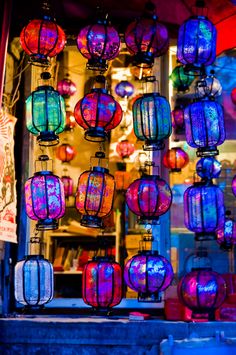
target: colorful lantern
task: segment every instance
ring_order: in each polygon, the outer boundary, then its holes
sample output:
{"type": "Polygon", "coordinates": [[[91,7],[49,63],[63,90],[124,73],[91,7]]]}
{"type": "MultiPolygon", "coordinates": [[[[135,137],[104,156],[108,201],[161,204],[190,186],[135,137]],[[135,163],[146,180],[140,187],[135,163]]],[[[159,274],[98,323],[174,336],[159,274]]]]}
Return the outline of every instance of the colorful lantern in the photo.
{"type": "Polygon", "coordinates": [[[160,292],[164,291],[171,284],[173,277],[173,270],[171,265],[169,261],[163,256],[159,255],[157,251],[151,251],[143,250],[128,260],[125,266],[124,271],[124,279],[128,287],[137,292],[138,292],[138,301],[144,301],[161,302],[161,297],[160,292]]]}
{"type": "Polygon", "coordinates": [[[166,98],[158,93],[148,93],[135,100],[132,110],[133,114],[133,118],[134,132],[137,138],[145,142],[143,149],[148,151],[153,150],[157,150],[164,149],[164,139],[166,139],[170,136],[172,131],[171,120],[170,107],[169,103],[166,98]]]}
{"type": "Polygon", "coordinates": [[[181,134],[185,132],[184,112],[184,107],[180,106],[176,106],[172,112],[172,125],[175,130],[176,135],[177,134],[181,134]]]}
{"type": "Polygon", "coordinates": [[[148,1],[145,6],[145,11],[142,17],[130,23],[127,28],[125,32],[125,37],[124,37],[127,48],[131,55],[134,55],[134,59],[133,64],[137,66],[145,67],[149,67],[153,66],[154,58],[158,57],[166,53],[168,49],[169,43],[168,32],[165,26],[159,22],[158,23],[157,17],[155,14],[155,5],[150,1],[148,1]]]}
{"type": "Polygon", "coordinates": [[[209,179],[218,178],[221,172],[221,163],[218,161],[213,157],[203,157],[197,162],[196,167],[196,171],[198,175],[199,176],[203,179],[209,179]]]}
{"type": "Polygon", "coordinates": [[[174,147],[166,151],[163,157],[163,163],[165,167],[169,169],[173,172],[179,172],[188,164],[189,160],[188,154],[181,148],[179,147],[174,147]]]}
{"type": "Polygon", "coordinates": [[[179,92],[185,92],[189,90],[189,87],[192,83],[194,79],[194,76],[192,72],[190,72],[187,74],[186,74],[182,65],[177,65],[173,70],[170,76],[170,79],[172,82],[173,87],[179,92]]]}
{"type": "Polygon", "coordinates": [[[76,92],[76,87],[75,83],[71,80],[70,80],[68,76],[62,80],[58,82],[57,87],[57,91],[58,89],[59,94],[65,98],[69,98],[69,97],[74,95],[76,92]]]}
{"type": "Polygon", "coordinates": [[[36,171],[34,176],[28,179],[25,184],[25,194],[26,212],[29,218],[33,219],[38,221],[35,227],[39,230],[43,230],[58,229],[58,223],[57,219],[61,218],[65,212],[65,203],[64,188],[62,183],[60,179],[50,171],[47,168],[47,163],[49,159],[47,155],[41,155],[38,160],[42,166],[46,164],[46,170],[36,171]]]}
{"type": "MultiPolygon", "coordinates": [[[[81,127],[85,129],[85,139],[91,141],[99,142],[105,140],[109,131],[117,126],[121,122],[122,118],[122,110],[120,105],[112,96],[108,94],[106,89],[98,88],[94,88],[91,92],[85,95],[75,106],[74,115],[77,122],[81,127]]],[[[100,82],[104,83],[104,77],[97,77],[97,82],[102,81],[100,82]]]]}
{"type": "Polygon", "coordinates": [[[133,95],[134,91],[134,86],[130,82],[126,80],[123,80],[117,84],[115,88],[115,91],[118,96],[122,98],[129,97],[133,95]]]}
{"type": "MultiPolygon", "coordinates": [[[[36,90],[31,93],[26,100],[26,125],[28,130],[34,135],[38,135],[37,139],[40,145],[46,145],[48,146],[58,144],[59,138],[56,134],[63,132],[65,125],[65,108],[64,99],[59,95],[58,91],[54,90],[52,86],[42,85],[44,86],[39,86],[36,90]]],[[[41,76],[43,79],[48,78],[47,73],[43,73],[41,76]]]]}
{"type": "Polygon", "coordinates": [[[235,246],[236,242],[236,226],[235,222],[231,216],[230,218],[231,213],[230,211],[226,211],[225,215],[225,219],[224,224],[221,228],[217,230],[217,242],[223,250],[231,250],[234,244],[235,246]]]}
{"type": "MultiPolygon", "coordinates": [[[[78,211],[82,214],[81,225],[91,227],[98,228],[102,228],[102,219],[110,214],[112,207],[115,185],[114,177],[109,174],[109,170],[106,168],[99,166],[94,166],[91,170],[83,172],[79,178],[77,191],[76,196],[76,207],[78,211]]],[[[94,157],[98,159],[98,165],[105,156],[104,153],[97,152],[94,157]]]]}
{"type": "MultiPolygon", "coordinates": [[[[216,29],[212,22],[207,19],[206,17],[201,15],[202,16],[194,16],[185,21],[180,27],[178,35],[177,48],[177,58],[179,62],[187,66],[187,68],[193,69],[200,70],[202,66],[206,66],[210,65],[215,61],[216,55],[216,29]]],[[[202,1],[197,1],[196,7],[202,7],[202,1]]]]}
{"type": "Polygon", "coordinates": [[[222,93],[222,87],[220,82],[214,75],[214,71],[211,71],[210,75],[207,75],[198,81],[196,87],[197,96],[200,98],[210,98],[212,99],[221,95],[222,93]]]}
{"type": "Polygon", "coordinates": [[[67,199],[71,196],[73,196],[73,180],[70,176],[66,175],[63,175],[61,178],[62,184],[63,182],[64,190],[65,198],[67,199]]]}
{"type": "Polygon", "coordinates": [[[56,156],[60,161],[61,159],[62,163],[67,163],[74,159],[77,153],[74,147],[67,143],[63,143],[63,144],[57,147],[56,152],[56,156]]]}
{"type": "Polygon", "coordinates": [[[235,197],[236,197],[236,175],[235,175],[232,180],[232,191],[235,197]]]}
{"type": "Polygon", "coordinates": [[[77,45],[80,52],[87,60],[88,58],[87,68],[92,70],[96,70],[105,71],[107,68],[107,61],[111,60],[118,56],[120,49],[120,38],[118,33],[116,29],[111,25],[107,19],[98,19],[95,23],[85,27],[81,29],[78,35],[77,40],[77,45]]]}
{"type": "Polygon", "coordinates": [[[210,320],[214,320],[214,311],[224,302],[226,295],[226,284],[222,276],[216,272],[213,271],[209,268],[200,268],[198,269],[192,269],[192,271],[184,276],[180,281],[178,285],[178,296],[181,302],[186,306],[192,310],[192,318],[207,318],[210,320]]]}
{"type": "Polygon", "coordinates": [[[190,104],[184,109],[185,126],[186,136],[186,140],[189,145],[194,148],[198,148],[197,151],[197,156],[213,156],[218,154],[217,146],[222,144],[225,140],[224,114],[222,106],[216,102],[211,100],[205,100],[203,101],[197,101],[190,104]]]}
{"type": "Polygon", "coordinates": [[[116,147],[116,151],[118,154],[122,159],[129,158],[129,156],[133,154],[135,150],[134,144],[131,143],[126,139],[117,143],[116,147]]]}
{"type": "Polygon", "coordinates": [[[162,215],[168,211],[171,205],[172,201],[172,193],[170,188],[168,184],[162,179],[156,175],[145,175],[139,179],[136,179],[128,188],[126,194],[126,201],[128,206],[130,210],[140,218],[140,223],[144,224],[147,223],[156,223],[161,215],[162,215]]]}
{"type": "Polygon", "coordinates": [[[122,298],[122,271],[121,267],[118,263],[114,261],[113,257],[105,256],[103,257],[95,257],[84,266],[83,275],[82,286],[83,284],[82,293],[83,299],[85,303],[91,306],[97,310],[104,310],[108,311],[113,307],[119,304],[122,298]]]}
{"type": "Polygon", "coordinates": [[[231,99],[234,105],[235,104],[236,106],[236,88],[233,88],[231,92],[231,99]]]}
{"type": "Polygon", "coordinates": [[[192,186],[188,187],[185,191],[184,196],[184,218],[186,227],[191,231],[195,233],[195,240],[209,240],[216,239],[216,231],[223,226],[224,222],[224,195],[221,189],[210,181],[206,183],[202,182],[197,182],[192,186]]]}

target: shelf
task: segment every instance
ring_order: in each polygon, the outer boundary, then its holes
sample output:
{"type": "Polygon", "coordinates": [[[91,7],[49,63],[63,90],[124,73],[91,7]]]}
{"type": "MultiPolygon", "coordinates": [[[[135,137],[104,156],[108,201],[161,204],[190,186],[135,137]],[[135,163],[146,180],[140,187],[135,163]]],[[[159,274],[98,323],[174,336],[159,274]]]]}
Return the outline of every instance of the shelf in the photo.
{"type": "Polygon", "coordinates": [[[59,274],[63,275],[70,274],[70,275],[73,274],[82,274],[82,271],[77,271],[70,270],[66,271],[54,271],[54,275],[58,275],[56,274],[60,275],[59,274]]]}

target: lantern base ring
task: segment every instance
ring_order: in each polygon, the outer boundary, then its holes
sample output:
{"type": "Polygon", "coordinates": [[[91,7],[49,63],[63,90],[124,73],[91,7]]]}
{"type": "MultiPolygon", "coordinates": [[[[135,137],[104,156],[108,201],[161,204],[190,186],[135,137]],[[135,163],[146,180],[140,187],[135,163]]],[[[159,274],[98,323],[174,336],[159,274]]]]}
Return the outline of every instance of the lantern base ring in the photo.
{"type": "Polygon", "coordinates": [[[58,229],[58,221],[56,219],[52,219],[48,218],[49,219],[43,219],[39,220],[37,224],[36,225],[36,229],[39,230],[43,230],[41,231],[48,230],[53,230],[58,229]]]}
{"type": "Polygon", "coordinates": [[[50,64],[50,60],[47,56],[40,54],[33,54],[31,55],[30,55],[29,59],[29,63],[33,64],[33,65],[41,67],[43,66],[48,67],[50,64]]]}
{"type": "Polygon", "coordinates": [[[216,237],[216,233],[212,232],[213,233],[203,232],[198,232],[200,233],[195,233],[195,240],[198,241],[207,241],[216,240],[217,236],[216,237]]]}
{"type": "Polygon", "coordinates": [[[92,127],[88,129],[87,129],[85,133],[85,138],[87,141],[96,142],[101,142],[105,141],[107,137],[107,133],[105,132],[103,128],[99,127],[92,127]]]}
{"type": "Polygon", "coordinates": [[[213,157],[219,154],[219,152],[217,148],[213,146],[214,147],[208,147],[198,148],[196,153],[197,157],[208,157],[213,156],[213,157]]]}
{"type": "Polygon", "coordinates": [[[86,64],[87,69],[92,70],[100,71],[101,73],[106,71],[108,68],[108,66],[105,59],[97,58],[90,58],[88,61],[87,66],[86,64]]]}
{"type": "Polygon", "coordinates": [[[80,223],[83,227],[84,226],[92,228],[102,228],[103,225],[102,220],[100,217],[94,216],[83,215],[81,220],[80,223]]]}
{"type": "Polygon", "coordinates": [[[40,146],[53,146],[58,144],[59,142],[59,137],[54,132],[50,131],[46,131],[44,132],[40,132],[40,134],[37,138],[37,140],[40,146]]]}
{"type": "Polygon", "coordinates": [[[165,146],[164,141],[160,141],[162,140],[158,141],[145,141],[145,144],[143,146],[143,150],[146,151],[152,151],[163,150],[165,146]]]}
{"type": "Polygon", "coordinates": [[[205,319],[210,321],[214,321],[215,319],[215,309],[207,309],[202,310],[193,310],[192,313],[192,318],[195,319],[205,319]]]}
{"type": "Polygon", "coordinates": [[[140,293],[142,292],[138,293],[138,302],[146,302],[153,303],[151,302],[160,303],[162,300],[162,298],[159,292],[147,293],[140,293]]]}
{"type": "Polygon", "coordinates": [[[151,216],[149,217],[145,216],[141,216],[140,218],[139,216],[138,223],[139,224],[149,225],[147,224],[155,225],[159,225],[160,221],[159,222],[159,217],[157,216],[151,216]]]}
{"type": "Polygon", "coordinates": [[[134,56],[133,65],[138,67],[141,68],[151,68],[153,66],[154,62],[154,57],[153,53],[149,52],[142,52],[140,51],[134,56]]]}

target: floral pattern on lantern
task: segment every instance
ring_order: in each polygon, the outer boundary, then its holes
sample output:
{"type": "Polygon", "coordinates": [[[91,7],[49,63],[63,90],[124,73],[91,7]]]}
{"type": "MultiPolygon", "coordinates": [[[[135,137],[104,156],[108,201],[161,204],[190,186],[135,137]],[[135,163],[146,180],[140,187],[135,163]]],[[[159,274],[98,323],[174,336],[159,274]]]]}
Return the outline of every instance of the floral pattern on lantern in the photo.
{"type": "Polygon", "coordinates": [[[141,140],[141,141],[145,141],[144,150],[159,150],[164,148],[164,140],[168,138],[171,134],[172,130],[171,119],[170,107],[169,103],[165,97],[157,93],[152,93],[148,94],[145,94],[135,100],[132,107],[133,117],[134,132],[137,138],[141,140]]]}
{"type": "Polygon", "coordinates": [[[82,289],[82,296],[85,303],[91,306],[97,310],[104,310],[108,311],[113,307],[119,304],[122,298],[122,270],[120,265],[111,257],[106,256],[104,257],[95,257],[85,265],[83,272],[82,289]]]}
{"type": "Polygon", "coordinates": [[[234,220],[231,216],[230,218],[231,213],[230,211],[226,211],[225,215],[225,219],[224,224],[221,228],[217,230],[217,242],[223,250],[231,250],[234,244],[235,245],[236,243],[236,225],[234,220]]]}
{"type": "Polygon", "coordinates": [[[192,269],[192,271],[184,276],[180,281],[178,285],[178,296],[181,302],[186,306],[192,310],[192,318],[207,318],[210,320],[214,320],[214,311],[224,302],[226,295],[226,284],[222,276],[209,268],[204,269],[198,268],[200,269],[192,269]]]}
{"type": "Polygon", "coordinates": [[[67,143],[63,143],[63,144],[57,147],[56,151],[56,155],[57,159],[61,160],[63,164],[64,163],[67,163],[74,159],[77,153],[74,147],[67,143]]]}
{"type": "Polygon", "coordinates": [[[198,175],[199,176],[203,179],[209,179],[218,178],[221,172],[221,163],[218,161],[213,157],[203,157],[197,162],[196,167],[196,171],[198,175]]]}
{"type": "Polygon", "coordinates": [[[137,292],[139,301],[144,301],[161,302],[161,297],[160,292],[164,291],[168,287],[169,287],[173,279],[173,270],[170,262],[156,251],[149,251],[143,250],[128,260],[125,266],[124,271],[124,279],[128,287],[137,292]]]}
{"type": "Polygon", "coordinates": [[[216,231],[223,226],[224,222],[224,195],[221,189],[210,181],[206,182],[196,182],[194,185],[187,188],[184,193],[184,219],[186,227],[191,231],[195,233],[195,240],[209,240],[216,239],[216,231]]]}
{"type": "Polygon", "coordinates": [[[68,77],[67,77],[62,80],[58,82],[57,86],[57,90],[61,96],[66,97],[64,98],[69,98],[69,97],[74,95],[75,94],[77,89],[76,88],[76,84],[68,77]]]}
{"type": "Polygon", "coordinates": [[[126,80],[122,80],[117,84],[115,88],[115,92],[119,97],[123,98],[127,97],[128,98],[133,95],[134,91],[134,86],[130,82],[126,80]]]}
{"type": "Polygon", "coordinates": [[[185,92],[189,90],[189,87],[192,83],[194,79],[194,76],[192,72],[190,72],[187,74],[185,73],[184,68],[182,65],[177,65],[173,70],[169,78],[172,82],[173,87],[179,92],[185,92]]]}
{"type": "Polygon", "coordinates": [[[121,158],[123,159],[128,158],[134,153],[135,149],[134,144],[131,143],[126,139],[117,143],[116,147],[116,151],[121,158]]]}
{"type": "Polygon", "coordinates": [[[144,224],[147,223],[151,223],[155,224],[159,219],[159,217],[168,211],[171,205],[172,201],[172,193],[170,188],[168,184],[162,179],[156,175],[145,175],[139,179],[136,179],[128,188],[126,194],[126,201],[128,206],[131,211],[139,217],[140,223],[144,224]]]}
{"type": "Polygon", "coordinates": [[[174,147],[166,151],[163,157],[163,163],[165,167],[169,169],[173,172],[179,172],[185,167],[186,167],[189,162],[189,158],[188,155],[182,148],[178,147],[174,147]]]}
{"type": "Polygon", "coordinates": [[[216,102],[211,100],[206,100],[204,101],[197,101],[192,103],[185,107],[184,111],[185,125],[186,136],[186,140],[189,145],[194,148],[198,148],[197,152],[197,156],[213,156],[218,154],[217,146],[222,144],[225,140],[225,136],[224,115],[222,106],[216,102]]]}

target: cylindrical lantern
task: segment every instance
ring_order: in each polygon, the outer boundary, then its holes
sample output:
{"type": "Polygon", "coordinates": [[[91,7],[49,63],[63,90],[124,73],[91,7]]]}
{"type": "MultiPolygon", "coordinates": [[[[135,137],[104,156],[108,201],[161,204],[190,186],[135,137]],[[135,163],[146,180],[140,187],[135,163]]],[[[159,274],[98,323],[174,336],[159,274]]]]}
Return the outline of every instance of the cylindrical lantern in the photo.
{"type": "Polygon", "coordinates": [[[180,281],[178,285],[178,295],[181,302],[186,306],[192,310],[192,318],[207,318],[210,320],[214,320],[214,311],[224,302],[226,295],[226,283],[221,275],[213,271],[209,268],[201,268],[197,269],[192,269],[192,271],[184,276],[180,281]]]}
{"type": "Polygon", "coordinates": [[[74,147],[67,143],[63,143],[63,144],[57,147],[56,152],[56,156],[60,161],[61,159],[62,163],[67,163],[74,159],[77,153],[74,147]]]}
{"type": "Polygon", "coordinates": [[[185,131],[184,113],[184,107],[180,106],[176,106],[172,112],[172,125],[175,130],[175,133],[178,134],[183,134],[185,131]]]}
{"type": "Polygon", "coordinates": [[[209,240],[216,239],[216,232],[219,228],[223,226],[224,222],[224,195],[221,189],[210,181],[206,183],[202,182],[196,182],[194,185],[187,188],[184,193],[184,218],[186,227],[191,231],[195,233],[195,240],[209,240]]]}
{"type": "Polygon", "coordinates": [[[103,71],[107,69],[107,61],[111,60],[118,56],[120,49],[120,38],[118,33],[116,29],[111,25],[107,19],[98,19],[96,23],[92,24],[81,29],[78,35],[77,40],[77,45],[80,52],[87,60],[88,58],[87,68],[93,70],[98,70],[103,71]]]}
{"type": "Polygon", "coordinates": [[[236,88],[233,88],[231,92],[231,99],[234,105],[235,104],[236,106],[236,88]]]}
{"type": "Polygon", "coordinates": [[[122,80],[116,85],[115,90],[116,94],[120,97],[123,98],[127,97],[127,98],[133,95],[134,91],[134,86],[130,82],[126,80],[122,80]]]}
{"type": "MultiPolygon", "coordinates": [[[[94,166],[91,170],[83,172],[79,177],[77,190],[76,197],[76,207],[78,211],[82,214],[81,224],[85,226],[97,228],[102,228],[102,218],[106,217],[111,212],[114,194],[115,184],[114,177],[110,175],[108,169],[100,166],[94,166]]],[[[100,162],[100,153],[96,153],[95,157],[98,157],[100,162]]],[[[104,155],[101,155],[102,159],[104,158],[104,155]]]]}
{"type": "MultiPolygon", "coordinates": [[[[37,171],[35,172],[34,176],[28,179],[25,184],[25,194],[26,212],[29,218],[33,219],[38,221],[35,227],[39,230],[43,230],[58,229],[58,223],[57,219],[61,218],[65,212],[65,204],[64,187],[60,179],[50,171],[46,169],[47,170],[37,171]]],[[[39,162],[44,163],[48,161],[48,157],[44,155],[39,157],[39,162]]]]}
{"type": "Polygon", "coordinates": [[[156,175],[145,175],[139,179],[135,180],[128,188],[126,194],[126,201],[128,206],[130,210],[140,218],[140,223],[154,223],[158,221],[159,217],[168,211],[171,205],[172,201],[172,193],[170,188],[168,184],[162,179],[156,175]]]}
{"type": "Polygon", "coordinates": [[[67,199],[71,196],[73,195],[73,180],[70,176],[64,175],[61,178],[62,184],[63,182],[64,190],[65,198],[67,199]]]}
{"type": "Polygon", "coordinates": [[[60,95],[66,98],[68,98],[76,93],[76,84],[68,77],[67,77],[62,80],[58,82],[57,87],[57,89],[60,95]]]}
{"type": "MultiPolygon", "coordinates": [[[[76,104],[74,112],[75,118],[77,122],[81,127],[85,129],[85,139],[91,141],[99,142],[105,140],[109,131],[117,126],[121,122],[122,118],[122,110],[120,105],[112,96],[108,94],[106,89],[98,88],[94,88],[91,92],[87,94],[76,104]]],[[[104,82],[104,78],[100,77],[96,80],[104,82]]]]}
{"type": "Polygon", "coordinates": [[[127,286],[138,293],[138,298],[140,301],[144,301],[161,302],[161,297],[160,292],[164,291],[171,284],[173,277],[173,270],[171,265],[169,261],[163,256],[159,255],[157,251],[151,251],[143,250],[128,260],[125,266],[124,271],[124,278],[127,286]]]}
{"type": "Polygon", "coordinates": [[[159,150],[164,148],[164,140],[168,138],[171,134],[172,130],[171,119],[170,107],[169,103],[165,97],[157,93],[148,93],[136,99],[132,107],[133,117],[134,132],[137,138],[141,140],[141,141],[145,141],[144,150],[159,150]]]}
{"type": "Polygon", "coordinates": [[[222,87],[220,82],[214,75],[214,71],[211,71],[211,74],[206,76],[202,78],[197,82],[196,89],[197,96],[200,98],[214,98],[220,96],[222,93],[222,87]]]}
{"type": "Polygon", "coordinates": [[[170,79],[172,82],[173,87],[179,92],[185,92],[189,90],[189,87],[192,83],[194,79],[194,77],[193,73],[189,72],[187,75],[184,71],[184,69],[182,65],[177,65],[173,70],[170,76],[170,79]]]}
{"type": "Polygon", "coordinates": [[[188,155],[182,148],[178,147],[174,147],[166,151],[163,157],[163,163],[165,167],[169,169],[173,172],[180,172],[182,168],[186,167],[187,163],[188,165],[189,159],[188,155]]]}
{"type": "Polygon", "coordinates": [[[236,224],[232,217],[230,217],[231,213],[230,211],[226,211],[225,216],[226,214],[224,224],[221,228],[217,230],[217,242],[223,250],[231,250],[232,248],[236,243],[236,224]]]}
{"type": "Polygon", "coordinates": [[[124,37],[127,48],[131,55],[134,55],[134,59],[133,64],[137,66],[146,67],[151,67],[154,62],[154,58],[158,57],[166,53],[168,49],[169,44],[169,40],[167,28],[157,20],[157,16],[155,14],[155,5],[150,1],[146,3],[144,15],[129,24],[125,32],[125,37],[124,37]]]}
{"type": "Polygon", "coordinates": [[[184,111],[185,125],[186,136],[186,140],[189,145],[194,148],[198,148],[197,152],[197,156],[213,156],[218,154],[217,146],[222,144],[225,140],[225,136],[224,115],[222,106],[216,102],[211,100],[205,100],[203,101],[197,101],[192,103],[185,107],[184,111]]]}
{"type": "Polygon", "coordinates": [[[129,158],[129,156],[133,154],[135,150],[134,144],[131,143],[126,139],[117,143],[116,147],[116,151],[118,154],[122,159],[129,158]]]}
{"type": "Polygon", "coordinates": [[[198,175],[199,176],[203,179],[209,179],[218,178],[221,172],[221,163],[218,161],[213,157],[203,157],[197,162],[196,167],[196,171],[198,175]]]}
{"type": "Polygon", "coordinates": [[[103,257],[95,257],[84,266],[83,274],[82,287],[82,294],[84,302],[97,310],[104,310],[108,311],[113,307],[119,304],[122,298],[122,270],[120,266],[112,257],[107,256],[103,257]]]}
{"type": "Polygon", "coordinates": [[[63,132],[65,125],[65,108],[64,99],[59,95],[58,91],[54,90],[52,86],[42,85],[44,86],[39,86],[36,90],[31,93],[26,100],[26,125],[28,130],[34,135],[38,135],[37,139],[40,145],[49,145],[47,146],[58,144],[59,139],[57,134],[63,132]]]}

